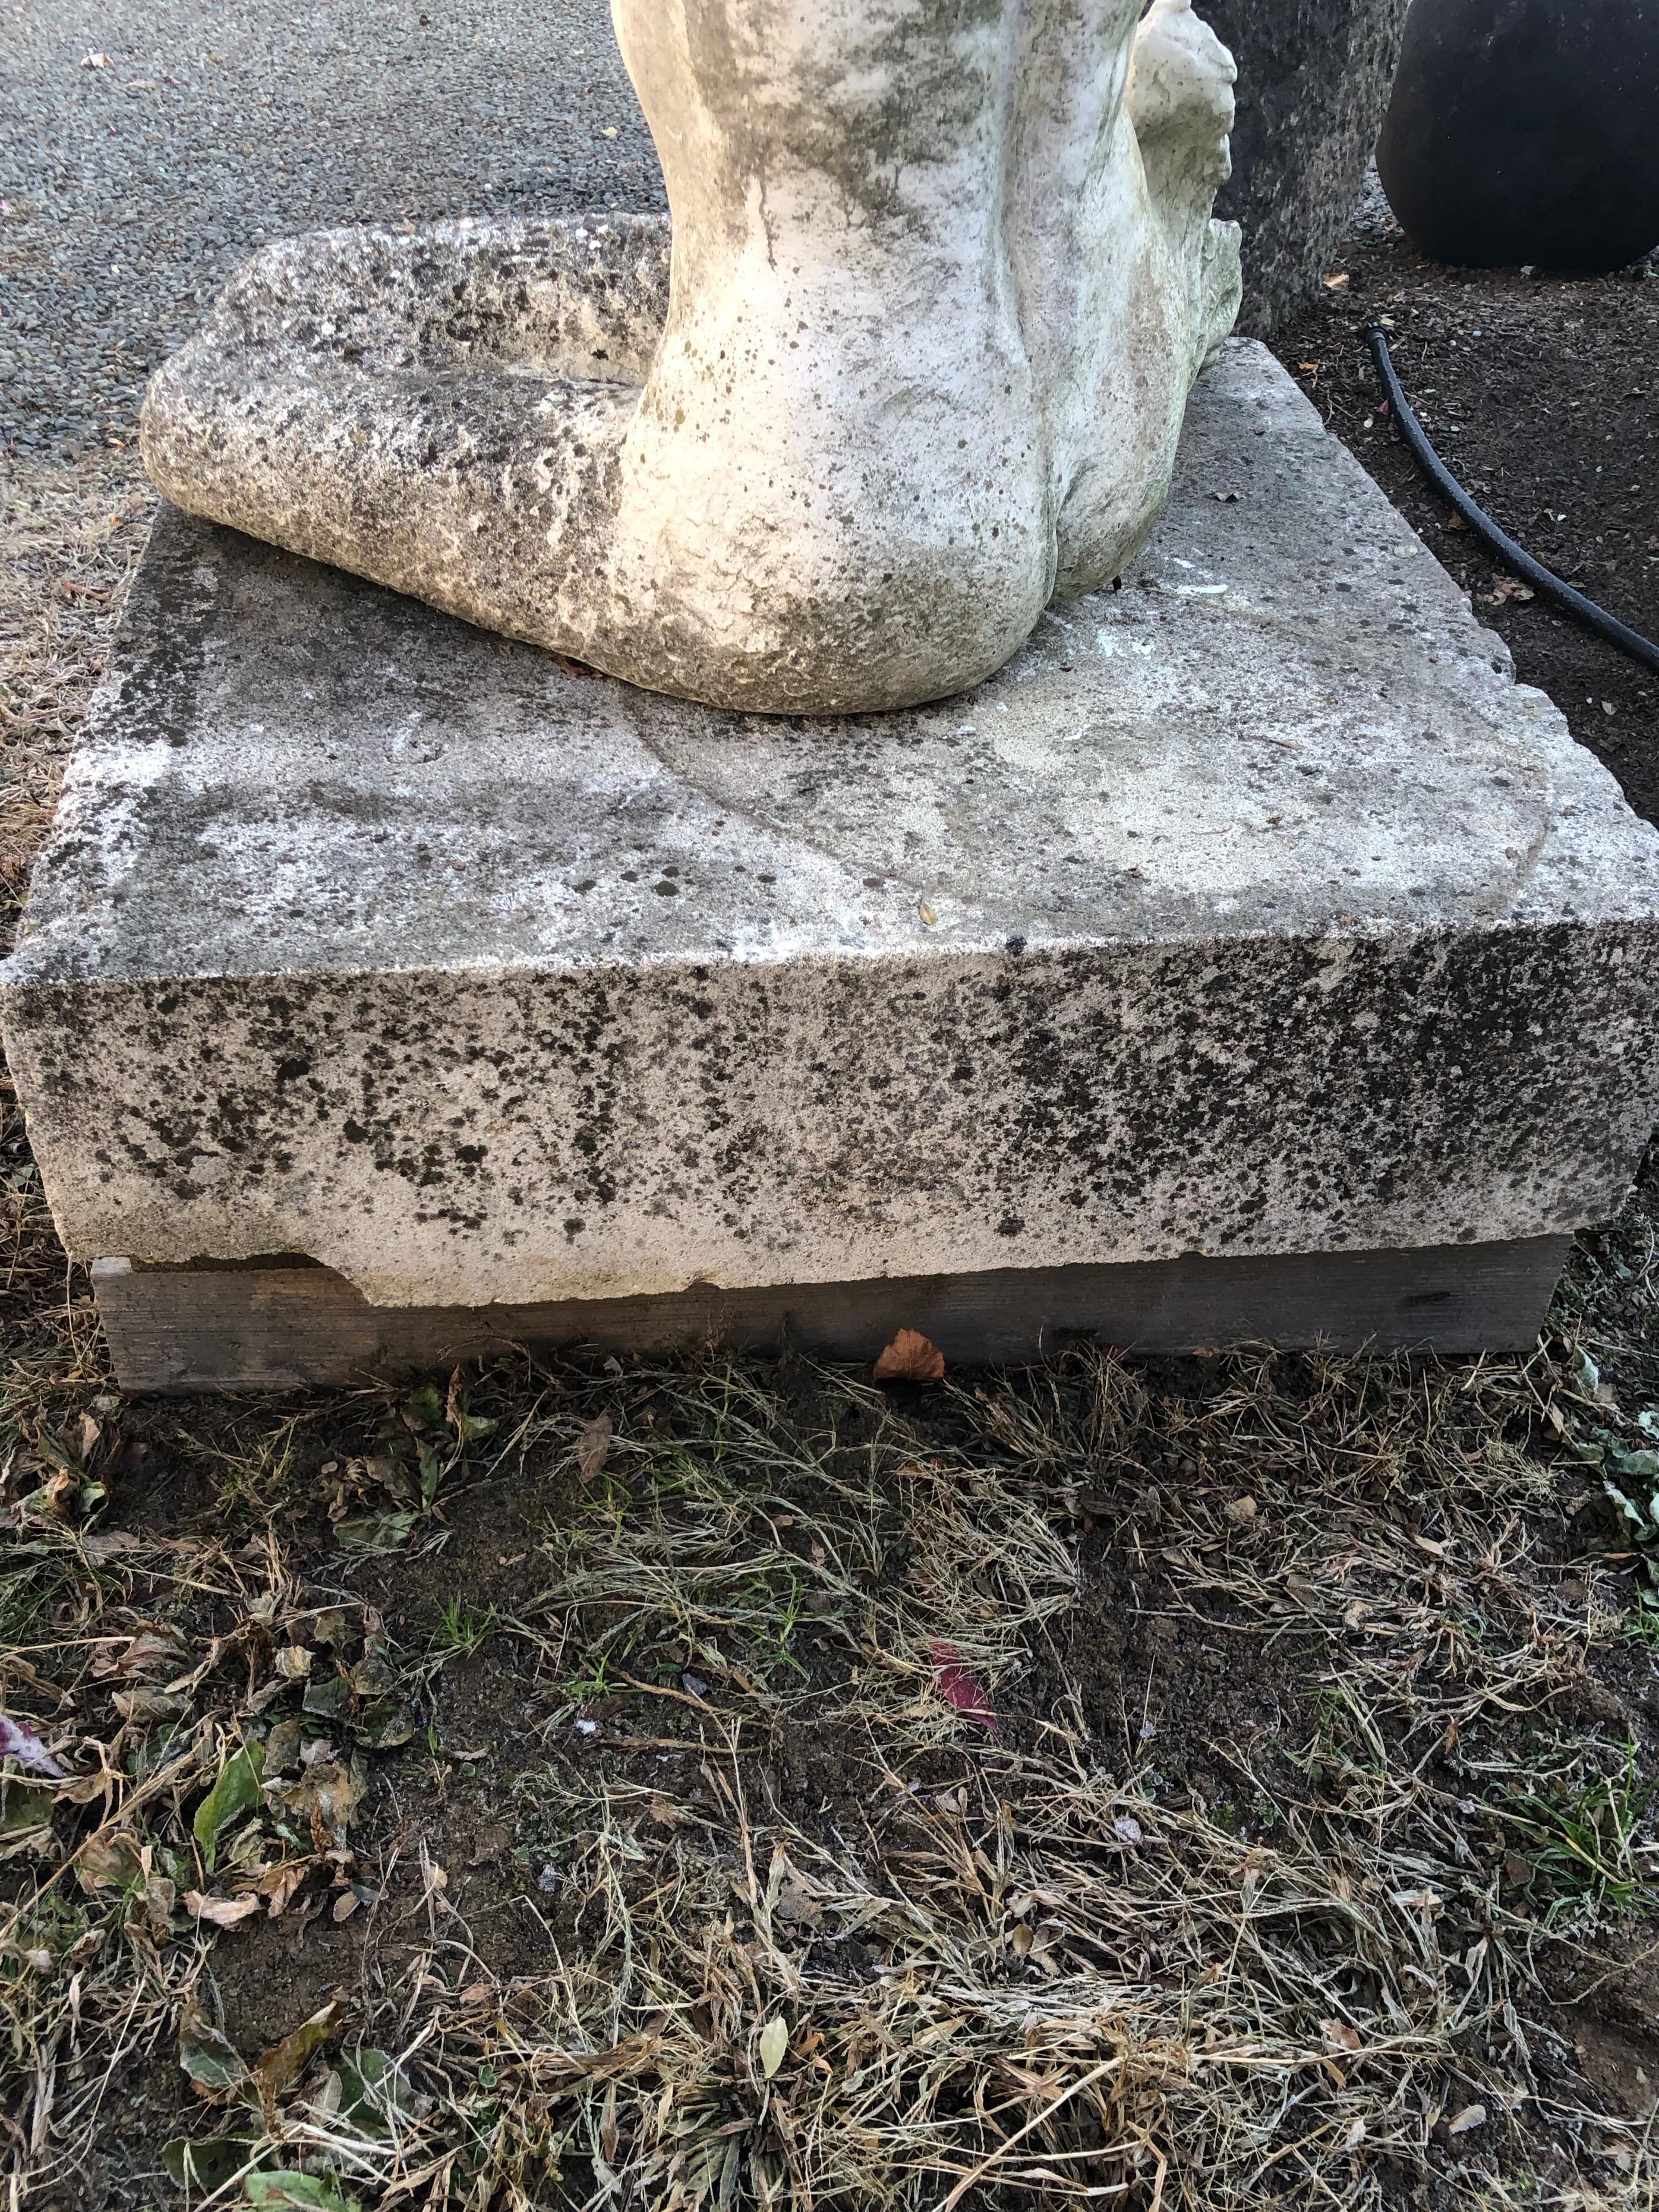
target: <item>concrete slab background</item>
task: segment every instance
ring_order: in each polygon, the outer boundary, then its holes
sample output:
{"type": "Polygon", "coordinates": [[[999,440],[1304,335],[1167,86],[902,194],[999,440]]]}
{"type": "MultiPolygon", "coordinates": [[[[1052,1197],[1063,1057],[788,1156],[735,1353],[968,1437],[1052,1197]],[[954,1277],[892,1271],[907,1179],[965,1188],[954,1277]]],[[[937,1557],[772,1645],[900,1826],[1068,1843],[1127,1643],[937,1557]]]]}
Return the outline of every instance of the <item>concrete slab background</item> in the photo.
{"type": "Polygon", "coordinates": [[[313,0],[290,7],[255,0],[0,0],[0,445],[20,455],[69,453],[130,435],[145,376],[186,335],[234,262],[264,239],[322,225],[366,220],[416,222],[467,212],[658,208],[664,204],[657,159],[616,48],[605,0],[313,0]]]}

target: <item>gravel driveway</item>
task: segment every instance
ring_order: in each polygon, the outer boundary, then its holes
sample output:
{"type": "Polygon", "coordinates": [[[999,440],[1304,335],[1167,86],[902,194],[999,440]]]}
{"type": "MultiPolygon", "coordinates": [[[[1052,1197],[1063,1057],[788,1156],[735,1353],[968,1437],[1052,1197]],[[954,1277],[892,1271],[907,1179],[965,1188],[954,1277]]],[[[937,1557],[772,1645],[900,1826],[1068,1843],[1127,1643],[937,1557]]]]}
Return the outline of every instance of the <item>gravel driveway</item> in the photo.
{"type": "Polygon", "coordinates": [[[416,222],[462,212],[661,206],[657,160],[613,42],[606,0],[332,1],[331,5],[205,4],[195,0],[0,0],[0,447],[21,458],[77,453],[130,441],[146,374],[187,333],[231,265],[267,237],[341,222],[416,222]]]}

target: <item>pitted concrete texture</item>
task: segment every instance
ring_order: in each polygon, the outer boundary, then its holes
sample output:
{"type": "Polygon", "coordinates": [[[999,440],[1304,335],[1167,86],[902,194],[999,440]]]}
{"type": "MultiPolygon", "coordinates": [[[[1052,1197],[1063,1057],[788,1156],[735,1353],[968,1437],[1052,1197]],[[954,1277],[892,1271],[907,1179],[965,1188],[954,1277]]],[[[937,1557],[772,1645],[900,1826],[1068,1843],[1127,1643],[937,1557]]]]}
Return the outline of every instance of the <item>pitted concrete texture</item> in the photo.
{"type": "Polygon", "coordinates": [[[58,1224],[72,1252],[166,1261],[301,1252],[339,1269],[380,1304],[474,1304],[1154,1258],[1413,1246],[1550,1235],[1607,1215],[1622,1195],[1656,1112],[1659,844],[1541,694],[1515,685],[1504,649],[1262,348],[1235,341],[1199,383],[1167,514],[1125,587],[1073,603],[990,683],[940,706],[860,721],[769,720],[691,707],[579,672],[357,580],[171,513],[157,526],[112,678],[84,735],[3,992],[8,1046],[58,1224]]]}

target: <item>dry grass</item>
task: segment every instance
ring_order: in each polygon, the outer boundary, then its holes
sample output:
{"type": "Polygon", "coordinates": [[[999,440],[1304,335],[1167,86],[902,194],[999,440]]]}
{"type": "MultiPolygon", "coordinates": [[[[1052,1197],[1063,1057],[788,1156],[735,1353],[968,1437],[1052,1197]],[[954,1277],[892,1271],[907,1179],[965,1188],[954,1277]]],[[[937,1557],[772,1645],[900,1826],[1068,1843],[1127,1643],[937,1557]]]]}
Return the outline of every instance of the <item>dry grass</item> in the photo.
{"type": "Polygon", "coordinates": [[[1632,1619],[1617,1562],[1562,1587],[1558,1470],[1528,1448],[1589,1410],[1567,1352],[1470,1367],[1237,1355],[1158,1379],[1103,1359],[892,1401],[854,1376],[746,1367],[488,1374],[466,1391],[246,1408],[213,1441],[171,1414],[167,1448],[221,1468],[190,1533],[161,1539],[111,1526],[105,1498],[133,1491],[122,1417],[76,1375],[85,1424],[41,1420],[39,1376],[18,1378],[8,1404],[15,1516],[5,1619],[9,1688],[74,1777],[8,1799],[52,1817],[27,1843],[4,1948],[13,2166],[43,2188],[95,2171],[121,2203],[161,2189],[154,2143],[111,2147],[137,2059],[181,2048],[224,2111],[173,2127],[219,2146],[202,2159],[289,2173],[296,2203],[976,2206],[1053,2200],[1215,2208],[1376,2203],[1431,2184],[1498,2204],[1645,2202],[1648,2122],[1599,2108],[1574,2069],[1547,1991],[1549,1956],[1605,1941],[1645,1906],[1653,1859],[1647,1762],[1623,1730],[1559,1717],[1632,1619]],[[398,1771],[433,1761],[434,1677],[489,1638],[509,1641],[538,1717],[532,1763],[499,1762],[534,1962],[492,1963],[425,1831],[395,1814],[398,1771]],[[1091,1592],[1128,1584],[1173,1687],[1193,1691],[1186,1652],[1224,1627],[1246,1675],[1279,1645],[1295,1647],[1294,1725],[1260,1741],[1206,1743],[1212,1793],[1168,1772],[1151,1679],[1112,1702],[1094,1665],[1091,1592]],[[387,1587],[460,1519],[476,1487],[504,1481],[544,1499],[524,1604],[498,1620],[449,1604],[426,1651],[400,1647],[352,1583],[369,1508],[407,1516],[387,1587]],[[212,1929],[184,1900],[352,1919],[363,1938],[308,2051],[230,2053],[208,2027],[246,1929],[212,1929]],[[203,1794],[253,1743],[269,1764],[207,1863],[203,1794]],[[780,1752],[831,1744],[854,1786],[821,1802],[780,1752]],[[982,1686],[996,1732],[940,1694],[945,1648],[982,1686]],[[1590,1857],[1569,1848],[1578,1803],[1590,1857]]]}

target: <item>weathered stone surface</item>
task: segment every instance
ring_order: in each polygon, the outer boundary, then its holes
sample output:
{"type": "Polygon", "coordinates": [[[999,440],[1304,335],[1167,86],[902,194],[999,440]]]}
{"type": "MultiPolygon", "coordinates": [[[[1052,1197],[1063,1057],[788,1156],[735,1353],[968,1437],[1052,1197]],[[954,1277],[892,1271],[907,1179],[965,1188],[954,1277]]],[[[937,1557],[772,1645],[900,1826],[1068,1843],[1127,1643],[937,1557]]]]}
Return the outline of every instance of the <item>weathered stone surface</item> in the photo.
{"type": "Polygon", "coordinates": [[[1205,0],[1206,15],[1232,52],[1239,70],[1237,110],[1232,137],[1232,175],[1218,198],[1218,212],[1243,225],[1244,295],[1239,328],[1267,337],[1313,299],[1349,224],[1388,102],[1409,0],[1205,0]]]}
{"type": "Polygon", "coordinates": [[[1541,694],[1515,685],[1504,650],[1262,348],[1236,342],[1196,388],[1170,508],[1127,583],[1048,617],[1012,664],[968,698],[880,721],[745,719],[630,690],[176,513],[158,525],[112,677],[79,748],[3,996],[8,1046],[52,1204],[71,1251],[161,1261],[302,1252],[342,1271],[376,1303],[453,1306],[1165,1257],[1373,1249],[1551,1236],[1613,1209],[1655,1115],[1659,844],[1541,694]]]}
{"type": "Polygon", "coordinates": [[[616,0],[620,42],[661,155],[673,226],[653,218],[447,224],[407,237],[363,228],[278,242],[244,264],[198,335],[153,379],[143,416],[143,458],[155,484],[180,506],[664,692],[750,710],[847,714],[954,694],[1004,665],[1048,605],[1107,583],[1143,544],[1165,496],[1188,387],[1207,349],[1231,328],[1238,295],[1237,232],[1210,219],[1232,116],[1231,62],[1182,0],[1011,0],[963,10],[957,0],[703,0],[695,9],[616,0]]]}

